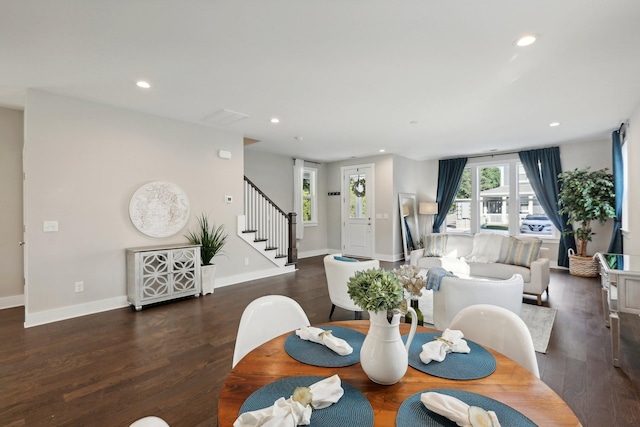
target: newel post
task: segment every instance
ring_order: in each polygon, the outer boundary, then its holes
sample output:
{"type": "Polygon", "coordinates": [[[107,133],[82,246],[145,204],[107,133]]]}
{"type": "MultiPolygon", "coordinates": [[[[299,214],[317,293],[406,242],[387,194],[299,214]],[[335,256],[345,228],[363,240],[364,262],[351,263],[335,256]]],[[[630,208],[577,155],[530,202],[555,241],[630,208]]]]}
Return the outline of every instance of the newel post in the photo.
{"type": "Polygon", "coordinates": [[[297,257],[296,220],[296,212],[290,212],[287,214],[288,220],[289,231],[288,254],[288,264],[297,264],[297,257]]]}

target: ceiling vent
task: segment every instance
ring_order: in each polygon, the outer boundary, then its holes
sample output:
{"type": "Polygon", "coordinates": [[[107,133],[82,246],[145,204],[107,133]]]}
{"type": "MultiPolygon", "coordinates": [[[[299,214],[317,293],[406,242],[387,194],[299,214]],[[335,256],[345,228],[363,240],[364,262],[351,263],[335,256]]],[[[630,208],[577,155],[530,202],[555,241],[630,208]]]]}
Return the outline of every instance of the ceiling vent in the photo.
{"type": "Polygon", "coordinates": [[[225,109],[221,109],[203,119],[205,122],[220,126],[225,126],[250,117],[250,116],[240,113],[225,109]]]}

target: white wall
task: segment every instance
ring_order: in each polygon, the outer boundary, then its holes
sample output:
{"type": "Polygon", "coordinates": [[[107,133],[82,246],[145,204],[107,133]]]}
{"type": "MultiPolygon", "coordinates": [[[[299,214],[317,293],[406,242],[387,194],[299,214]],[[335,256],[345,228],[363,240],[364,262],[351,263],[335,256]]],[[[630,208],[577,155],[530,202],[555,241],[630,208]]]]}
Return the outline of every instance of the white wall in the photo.
{"type": "MultiPolygon", "coordinates": [[[[402,230],[403,226],[398,195],[400,193],[407,193],[416,195],[416,210],[415,214],[418,215],[417,210],[419,203],[418,193],[420,186],[419,175],[420,162],[400,156],[394,154],[393,158],[394,162],[393,167],[393,180],[394,188],[393,192],[395,200],[394,218],[392,222],[393,226],[392,232],[394,236],[399,236],[399,239],[394,239],[393,243],[393,251],[395,259],[401,259],[404,255],[404,250],[402,240],[402,230]]],[[[414,232],[413,240],[416,244],[420,239],[421,234],[423,230],[422,223],[418,217],[418,223],[419,229],[414,232]]]]}
{"type": "MultiPolygon", "coordinates": [[[[374,258],[386,261],[396,261],[402,259],[403,254],[398,203],[398,192],[418,193],[420,162],[395,155],[388,154],[329,163],[327,167],[327,191],[332,192],[341,191],[341,167],[365,164],[375,164],[375,211],[373,215],[375,222],[375,239],[374,258]],[[383,218],[376,218],[379,213],[383,218]]],[[[328,239],[328,246],[339,252],[341,245],[341,208],[340,197],[328,197],[328,216],[329,220],[328,239]]]]}
{"type": "MultiPolygon", "coordinates": [[[[437,193],[438,173],[439,164],[438,160],[425,160],[420,163],[418,170],[418,180],[419,184],[417,193],[418,197],[418,203],[423,202],[436,202],[437,193]]],[[[424,230],[426,225],[428,234],[432,232],[433,217],[421,216],[420,221],[420,229],[424,230]]]]}
{"type": "Polygon", "coordinates": [[[233,281],[234,277],[245,277],[250,271],[261,271],[274,266],[237,237],[236,219],[243,211],[243,139],[241,135],[215,129],[53,95],[38,91],[29,91],[25,111],[25,144],[27,255],[26,326],[113,308],[125,304],[125,248],[170,243],[183,243],[185,231],[196,226],[195,216],[207,211],[212,222],[226,225],[229,237],[224,256],[217,256],[213,261],[218,265],[216,281],[233,281]],[[189,197],[192,219],[185,229],[169,238],[151,238],[138,231],[129,220],[128,207],[131,196],[142,184],[158,180],[170,181],[183,189],[189,197]],[[58,233],[42,233],[44,220],[59,221],[58,233]],[[220,148],[232,152],[231,160],[219,159],[217,153],[220,148]],[[75,281],[84,281],[85,292],[74,293],[75,281]],[[233,196],[234,204],[224,204],[225,195],[233,196]],[[244,257],[250,258],[250,266],[244,266],[244,257]]]}
{"type": "Polygon", "coordinates": [[[22,159],[23,137],[23,112],[16,110],[0,108],[0,205],[2,209],[0,216],[0,309],[23,305],[23,248],[17,244],[22,240],[22,159]]]}
{"type": "MultiPolygon", "coordinates": [[[[31,325],[118,307],[125,304],[125,264],[124,249],[128,247],[184,242],[184,230],[171,238],[157,239],[147,237],[134,228],[128,216],[128,203],[135,190],[145,183],[156,180],[167,180],[179,185],[190,197],[192,217],[205,210],[216,223],[226,224],[230,236],[225,257],[216,257],[219,278],[228,285],[253,273],[258,275],[272,266],[236,236],[236,216],[242,214],[244,154],[242,136],[213,128],[175,121],[130,111],[57,96],[38,91],[29,91],[24,118],[25,145],[27,252],[26,324],[31,325]],[[43,220],[59,220],[60,232],[42,233],[43,220]],[[232,151],[231,161],[217,158],[218,149],[232,151]],[[73,283],[81,280],[85,282],[85,292],[75,294],[73,283]],[[224,204],[224,195],[233,195],[234,204],[224,204]],[[244,258],[250,258],[250,266],[244,266],[244,258]]],[[[309,239],[301,244],[301,252],[340,248],[340,197],[326,196],[327,192],[340,191],[341,166],[371,163],[376,165],[376,213],[387,214],[389,219],[376,220],[376,237],[375,257],[393,261],[401,251],[397,195],[400,190],[418,193],[418,201],[435,201],[437,178],[437,161],[414,162],[391,154],[319,165],[319,193],[322,199],[320,214],[325,216],[326,229],[305,230],[309,239]],[[408,169],[396,177],[397,168],[408,169]]],[[[593,168],[611,167],[611,146],[608,140],[561,146],[563,170],[589,165],[593,168]]],[[[638,182],[640,151],[640,132],[634,132],[633,122],[640,122],[640,107],[633,114],[629,131],[631,182],[638,182]]],[[[612,227],[608,223],[590,246],[590,252],[607,249],[612,227]]],[[[9,131],[0,123],[0,134],[4,140],[13,131],[15,142],[23,139],[16,127],[20,118],[12,117],[9,131]]],[[[251,156],[251,171],[261,177],[274,173],[274,169],[258,171],[259,156],[251,156]]],[[[626,253],[640,253],[639,241],[634,245],[628,234],[625,240],[626,253]]],[[[636,215],[630,218],[630,233],[639,226],[640,218],[636,215]]],[[[640,204],[639,192],[630,191],[631,206],[640,204]]],[[[292,193],[292,181],[287,179],[291,187],[275,194],[275,199],[292,193]]],[[[18,234],[1,240],[17,241],[22,237],[18,234]]],[[[0,292],[21,291],[14,287],[9,291],[1,284],[0,292]]],[[[188,227],[196,225],[194,217],[188,227]]]]}
{"type": "Polygon", "coordinates": [[[640,181],[640,103],[631,115],[627,132],[628,168],[628,180],[630,188],[626,190],[628,195],[629,216],[628,229],[623,234],[623,250],[625,254],[629,254],[640,255],[640,239],[637,235],[640,228],[640,212],[637,208],[640,204],[640,190],[638,190],[638,184],[640,181]]]}
{"type": "MultiPolygon", "coordinates": [[[[293,212],[293,158],[289,156],[284,156],[258,151],[249,146],[245,148],[244,167],[244,174],[257,186],[277,205],[286,212],[293,212]]],[[[318,225],[310,226],[305,226],[303,239],[297,241],[298,258],[302,258],[324,254],[328,252],[327,241],[327,207],[328,197],[326,184],[327,180],[326,165],[306,161],[304,166],[317,169],[317,205],[318,225]]]]}

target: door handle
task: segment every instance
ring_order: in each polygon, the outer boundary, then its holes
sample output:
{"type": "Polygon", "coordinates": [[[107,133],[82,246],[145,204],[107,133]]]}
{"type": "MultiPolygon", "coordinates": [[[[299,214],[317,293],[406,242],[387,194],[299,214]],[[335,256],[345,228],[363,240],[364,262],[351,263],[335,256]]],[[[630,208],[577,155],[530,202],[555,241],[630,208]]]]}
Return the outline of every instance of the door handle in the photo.
{"type": "Polygon", "coordinates": [[[19,246],[24,246],[26,242],[25,241],[21,241],[17,244],[19,244],[19,246]]]}

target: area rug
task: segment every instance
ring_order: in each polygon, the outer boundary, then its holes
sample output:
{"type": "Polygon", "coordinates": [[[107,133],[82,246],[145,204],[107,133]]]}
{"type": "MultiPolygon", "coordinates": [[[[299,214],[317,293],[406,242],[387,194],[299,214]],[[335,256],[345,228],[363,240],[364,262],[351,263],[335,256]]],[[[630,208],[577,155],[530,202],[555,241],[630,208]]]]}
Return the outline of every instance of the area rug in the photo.
{"type": "MultiPolygon", "coordinates": [[[[530,331],[534,344],[535,351],[541,353],[546,353],[557,310],[552,308],[523,303],[522,306],[521,316],[530,331]]],[[[422,295],[419,299],[419,305],[424,317],[424,322],[432,326],[433,324],[433,291],[427,290],[423,290],[422,295]]]]}

